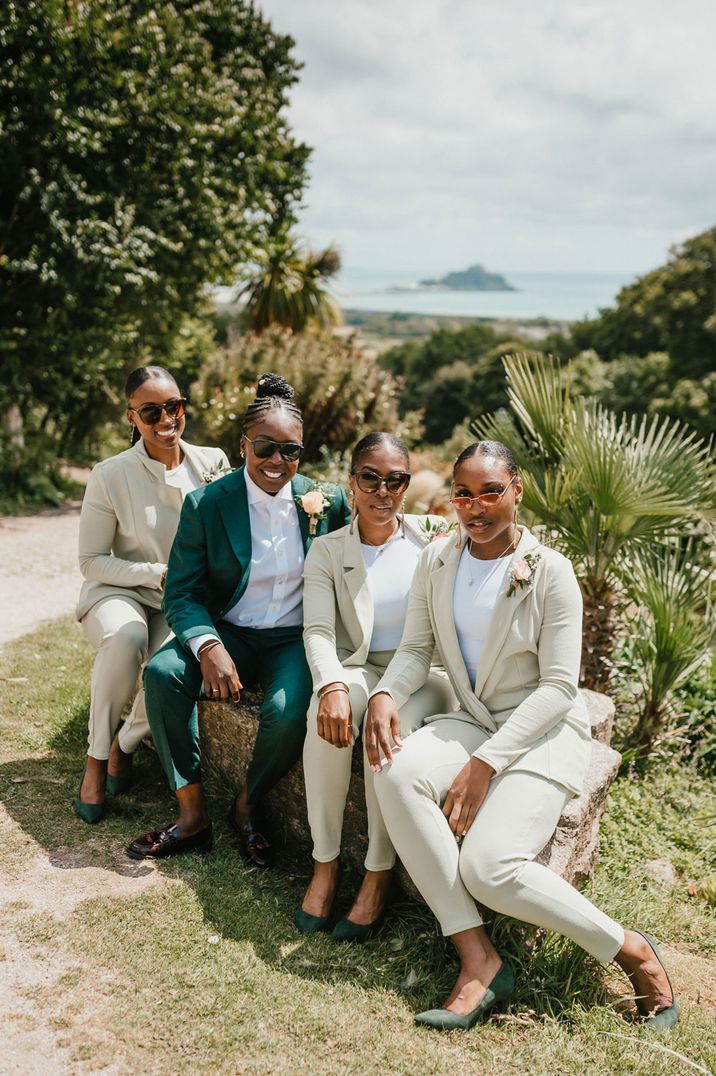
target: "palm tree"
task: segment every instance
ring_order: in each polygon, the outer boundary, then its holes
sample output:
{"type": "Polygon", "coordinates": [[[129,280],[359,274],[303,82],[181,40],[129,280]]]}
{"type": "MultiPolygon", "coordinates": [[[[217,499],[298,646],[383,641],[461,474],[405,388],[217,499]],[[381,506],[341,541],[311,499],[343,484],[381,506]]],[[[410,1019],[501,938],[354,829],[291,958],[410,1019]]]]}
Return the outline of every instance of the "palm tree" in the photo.
{"type": "Polygon", "coordinates": [[[255,270],[240,289],[238,295],[244,297],[246,322],[249,329],[258,333],[275,324],[299,332],[310,325],[323,327],[341,322],[341,312],[336,300],[328,289],[328,281],[339,272],[341,265],[338,249],[330,245],[320,252],[302,251],[295,237],[283,230],[272,242],[270,246],[258,256],[255,270]]]}
{"type": "Polygon", "coordinates": [[[623,591],[623,566],[628,555],[638,548],[653,547],[675,533],[686,521],[699,518],[714,505],[715,473],[709,446],[679,423],[660,416],[652,419],[614,415],[596,401],[571,396],[569,367],[564,371],[555,359],[517,354],[504,358],[510,409],[479,419],[473,427],[480,438],[505,441],[520,462],[524,488],[523,506],[547,529],[556,544],[574,563],[585,602],[582,680],[587,687],[604,691],[611,672],[619,593],[623,591]]]}

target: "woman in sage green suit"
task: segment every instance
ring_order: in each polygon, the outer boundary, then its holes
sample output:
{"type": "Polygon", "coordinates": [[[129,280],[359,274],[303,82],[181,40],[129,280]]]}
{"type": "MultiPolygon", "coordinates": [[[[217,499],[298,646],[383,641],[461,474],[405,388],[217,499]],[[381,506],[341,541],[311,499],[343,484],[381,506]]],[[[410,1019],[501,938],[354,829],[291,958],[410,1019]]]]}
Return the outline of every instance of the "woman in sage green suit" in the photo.
{"type": "Polygon", "coordinates": [[[522,487],[514,457],[503,444],[488,441],[472,444],[456,461],[453,474],[453,502],[466,535],[457,543],[442,541],[427,547],[417,568],[402,643],[371,698],[366,724],[366,750],[376,775],[375,789],[388,832],[406,869],[457,949],[462,967],[454,988],[443,1007],[418,1014],[417,1023],[437,1029],[469,1028],[497,1004],[508,1001],[513,991],[512,972],[490,943],[476,901],[495,911],[566,935],[602,962],[616,960],[632,979],[640,1014],[652,1028],[668,1028],[678,1021],[678,1006],[654,939],[636,930],[625,930],[563,879],[534,860],[550,838],[568,799],[580,792],[590,759],[590,728],[578,687],[581,650],[582,600],[571,563],[516,524],[522,487]],[[390,727],[398,709],[425,679],[436,644],[461,707],[453,714],[436,714],[395,753],[391,744],[390,727]]]}
{"type": "MultiPolygon", "coordinates": [[[[303,756],[309,822],[313,840],[314,876],[294,921],[303,934],[327,929],[338,877],[343,817],[351,772],[352,746],[361,729],[369,693],[377,683],[400,641],[412,578],[418,557],[440,520],[400,514],[404,495],[410,481],[409,456],[404,443],[387,432],[370,433],[356,445],[352,456],[350,483],[355,515],[352,524],[315,541],[307,558],[304,573],[305,646],[314,684],[303,756]]],[[[384,912],[395,856],[374,795],[372,769],[364,764],[368,838],[364,880],[351,910],[333,927],[332,939],[343,941],[365,941],[374,930],[384,912]]],[[[429,714],[456,706],[454,694],[443,670],[431,669],[424,685],[407,702],[400,712],[401,735],[406,736],[429,714]]]]}

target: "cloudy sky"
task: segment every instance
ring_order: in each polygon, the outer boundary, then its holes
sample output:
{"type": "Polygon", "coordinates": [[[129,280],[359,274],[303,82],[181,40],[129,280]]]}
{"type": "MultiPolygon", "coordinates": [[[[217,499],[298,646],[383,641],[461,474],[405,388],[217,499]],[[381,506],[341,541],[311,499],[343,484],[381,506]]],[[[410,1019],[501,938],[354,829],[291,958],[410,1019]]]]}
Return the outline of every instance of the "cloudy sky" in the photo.
{"type": "Polygon", "coordinates": [[[707,0],[495,0],[259,0],[277,31],[292,34],[305,69],[293,94],[290,115],[295,133],[314,148],[302,230],[314,245],[337,241],[348,268],[444,271],[479,261],[494,270],[642,272],[662,262],[671,244],[716,223],[716,4],[707,0]]]}

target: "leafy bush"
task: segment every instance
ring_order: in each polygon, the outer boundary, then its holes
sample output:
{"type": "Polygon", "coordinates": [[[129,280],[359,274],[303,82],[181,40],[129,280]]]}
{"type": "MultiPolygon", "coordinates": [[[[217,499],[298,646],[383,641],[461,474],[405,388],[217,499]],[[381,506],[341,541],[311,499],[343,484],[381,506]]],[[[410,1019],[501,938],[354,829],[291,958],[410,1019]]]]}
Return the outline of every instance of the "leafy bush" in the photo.
{"type": "Polygon", "coordinates": [[[401,424],[397,412],[397,385],[394,379],[379,368],[375,360],[360,349],[353,338],[337,339],[329,333],[310,330],[295,334],[289,330],[272,328],[259,335],[249,334],[238,337],[225,349],[220,349],[204,366],[192,392],[195,421],[204,440],[221,445],[234,463],[238,463],[242,416],[254,396],[255,383],[262,373],[271,370],[283,375],[296,389],[296,400],[304,415],[304,459],[308,464],[321,462],[324,447],[331,454],[349,449],[368,429],[387,429],[411,439],[418,431],[416,416],[407,416],[401,424]]]}

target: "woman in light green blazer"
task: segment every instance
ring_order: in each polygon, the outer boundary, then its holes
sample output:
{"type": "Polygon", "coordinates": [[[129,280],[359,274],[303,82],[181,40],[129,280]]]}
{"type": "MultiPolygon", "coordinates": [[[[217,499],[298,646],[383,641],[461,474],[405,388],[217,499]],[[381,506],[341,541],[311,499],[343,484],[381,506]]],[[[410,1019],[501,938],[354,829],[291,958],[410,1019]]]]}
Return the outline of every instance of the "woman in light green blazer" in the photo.
{"type": "Polygon", "coordinates": [[[516,524],[522,488],[515,460],[507,448],[496,442],[477,442],[464,451],[454,465],[453,501],[465,533],[458,543],[442,541],[426,548],[417,567],[402,643],[371,697],[365,729],[367,757],[376,772],[375,791],[391,839],[409,874],[459,952],[461,971],[445,1007],[418,1014],[417,1023],[438,1029],[467,1028],[513,994],[513,974],[487,938],[476,901],[500,913],[562,933],[604,962],[615,959],[631,978],[640,1012],[651,1027],[670,1027],[678,1020],[678,1006],[654,940],[636,930],[624,930],[558,875],[534,861],[551,836],[567,801],[581,790],[590,759],[590,725],[578,691],[583,601],[570,562],[516,524]],[[396,752],[390,741],[398,710],[425,679],[436,644],[461,708],[452,714],[436,714],[396,752]]]}
{"type": "MultiPolygon", "coordinates": [[[[327,929],[338,880],[342,825],[351,772],[352,746],[361,729],[370,690],[376,685],[400,641],[411,582],[420,551],[428,542],[439,519],[399,514],[410,479],[409,458],[405,445],[390,433],[374,432],[361,439],[352,453],[350,482],[354,513],[351,524],[314,541],[304,566],[304,642],[314,684],[303,755],[309,825],[313,840],[314,876],[294,921],[301,932],[310,933],[327,929]]],[[[364,764],[368,843],[363,884],[349,913],[336,924],[331,935],[335,941],[364,941],[374,932],[384,910],[395,856],[375,799],[372,769],[364,764]]],[[[400,710],[400,730],[405,737],[430,714],[455,707],[455,698],[444,671],[429,668],[423,685],[400,710]]]]}
{"type": "Polygon", "coordinates": [[[167,563],[185,494],[231,468],[222,450],[189,445],[181,437],[185,425],[184,400],[172,375],[160,366],[138,367],[128,378],[125,389],[132,447],[95,465],[89,479],[80,517],[79,561],[84,580],[76,613],[87,637],[97,651],[92,677],[87,765],[74,806],[77,814],[88,823],[100,822],[105,810],[105,791],[115,795],[129,788],[132,754],[148,730],[142,689],[137,693],[130,713],[117,735],[123,712],[133,693],[141,665],[172,635],[161,610],[167,563]]]}

